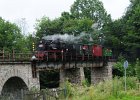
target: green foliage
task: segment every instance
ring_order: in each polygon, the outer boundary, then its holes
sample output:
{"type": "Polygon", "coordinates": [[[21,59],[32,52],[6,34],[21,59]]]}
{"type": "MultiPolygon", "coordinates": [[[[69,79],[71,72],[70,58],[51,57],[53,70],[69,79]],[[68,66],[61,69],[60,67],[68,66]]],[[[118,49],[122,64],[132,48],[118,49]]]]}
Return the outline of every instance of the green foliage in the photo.
{"type": "Polygon", "coordinates": [[[88,32],[92,30],[91,25],[92,27],[93,21],[92,20],[87,18],[82,18],[84,19],[73,19],[65,20],[63,23],[63,33],[73,34],[76,35],[82,32],[88,32]]]}
{"type": "Polygon", "coordinates": [[[75,94],[74,89],[74,84],[73,86],[70,82],[66,81],[65,83],[66,95],[67,98],[75,95],[74,92],[75,94]]]}
{"type": "Polygon", "coordinates": [[[90,84],[88,80],[89,79],[86,79],[82,81],[82,86],[86,87],[90,86],[90,84]]]}
{"type": "Polygon", "coordinates": [[[35,87],[32,87],[28,92],[27,90],[26,95],[24,95],[24,99],[22,100],[33,100],[35,96],[35,94],[39,93],[39,89],[35,87]]]}
{"type": "Polygon", "coordinates": [[[64,21],[63,26],[63,32],[69,34],[75,34],[73,33],[78,32],[78,20],[74,19],[69,19],[71,20],[64,21]]]}
{"type": "Polygon", "coordinates": [[[43,16],[45,17],[43,17],[39,20],[38,20],[36,24],[36,28],[37,32],[36,31],[36,36],[40,38],[45,34],[46,35],[61,34],[63,34],[62,30],[63,30],[62,26],[63,28],[63,23],[64,19],[59,18],[52,20],[51,20],[47,17],[43,16]]]}
{"type": "MultiPolygon", "coordinates": [[[[65,90],[66,96],[67,97],[65,97],[61,95],[59,95],[59,99],[64,100],[133,100],[135,97],[135,100],[139,100],[140,96],[140,90],[138,86],[137,85],[137,78],[133,77],[127,77],[127,91],[124,91],[124,77],[120,78],[116,77],[112,80],[107,80],[103,82],[99,82],[101,83],[94,85],[90,85],[92,86],[88,87],[72,84],[67,81],[65,82],[65,86],[66,92],[65,90]]],[[[49,93],[49,90],[47,89],[43,90],[40,90],[44,93],[47,94],[46,97],[49,93]]],[[[28,93],[37,93],[36,89],[34,87],[31,92],[28,93]]],[[[30,97],[32,100],[32,96],[28,95],[28,99],[26,98],[28,100],[30,97]]]]}
{"type": "Polygon", "coordinates": [[[140,55],[139,51],[140,51],[140,34],[139,36],[140,30],[139,28],[140,24],[140,1],[138,0],[131,0],[131,3],[127,9],[127,10],[124,16],[121,18],[112,22],[110,22],[104,25],[102,29],[102,31],[106,37],[105,45],[113,48],[117,57],[119,55],[122,53],[128,58],[131,58],[131,62],[132,61],[134,62],[137,57],[138,59],[140,55]]]}
{"type": "Polygon", "coordinates": [[[84,87],[78,86],[79,87],[74,87],[74,90],[72,91],[76,91],[75,95],[70,96],[72,97],[66,98],[69,100],[69,99],[72,100],[132,100],[134,98],[137,100],[139,100],[140,96],[140,91],[137,86],[137,79],[134,77],[127,77],[127,91],[124,91],[124,77],[120,78],[115,77],[113,80],[109,80],[104,82],[100,82],[99,84],[92,86],[88,87],[84,87]]]}
{"type": "MultiPolygon", "coordinates": [[[[37,44],[35,38],[34,39],[30,33],[29,35],[24,38],[24,47],[22,48],[28,49],[25,51],[29,51],[32,52],[33,50],[33,41],[36,45],[37,44]]],[[[35,44],[35,48],[36,50],[36,46],[35,44]]]]}
{"type": "Polygon", "coordinates": [[[41,36],[42,38],[43,34],[47,35],[58,34],[65,34],[65,33],[69,34],[78,35],[82,32],[84,32],[88,34],[90,33],[94,33],[95,34],[91,35],[94,39],[95,43],[98,43],[98,41],[96,41],[99,37],[98,32],[93,32],[93,26],[92,28],[93,22],[98,24],[97,30],[98,29],[102,27],[100,26],[104,26],[102,25],[111,21],[111,19],[109,15],[108,16],[103,6],[102,2],[101,2],[97,0],[78,0],[76,1],[75,1],[71,8],[71,13],[65,12],[62,13],[60,18],[54,19],[55,20],[50,20],[50,19],[46,17],[42,17],[42,19],[37,21],[36,28],[37,32],[36,36],[40,38],[41,36]],[[80,15],[77,14],[80,13],[80,15]]]}
{"type": "Polygon", "coordinates": [[[136,70],[136,75],[139,81],[140,81],[140,62],[138,58],[137,58],[135,66],[136,70]]]}
{"type": "Polygon", "coordinates": [[[63,13],[61,17],[54,20],[50,20],[49,18],[45,17],[44,16],[41,20],[40,19],[36,25],[37,35],[36,33],[37,37],[42,37],[44,33],[46,35],[61,34],[66,34],[64,33],[76,35],[79,34],[84,31],[84,32],[88,32],[92,30],[91,26],[93,22],[92,20],[88,18],[78,19],[74,19],[70,17],[67,17],[71,15],[68,15],[67,13],[63,13]]]}
{"type": "Polygon", "coordinates": [[[119,98],[120,94],[120,90],[123,90],[124,83],[123,85],[122,81],[119,81],[119,80],[116,76],[113,81],[112,90],[113,91],[112,94],[114,97],[119,98]]]}
{"type": "Polygon", "coordinates": [[[16,41],[20,38],[21,38],[20,30],[19,29],[15,24],[11,23],[8,21],[6,21],[0,17],[0,49],[6,48],[10,50],[14,47],[15,41],[16,41]]]}
{"type": "MultiPolygon", "coordinates": [[[[119,73],[115,75],[119,76],[124,76],[124,65],[123,67],[125,59],[123,56],[119,56],[118,59],[118,60],[114,66],[114,70],[115,68],[118,72],[119,73]]],[[[135,76],[135,65],[133,65],[130,61],[128,67],[126,70],[127,76],[135,76]]]]}
{"type": "Polygon", "coordinates": [[[27,38],[25,37],[21,37],[23,38],[17,39],[17,40],[14,47],[12,48],[16,51],[14,52],[21,52],[19,53],[23,52],[21,53],[25,52],[28,53],[26,52],[31,52],[32,45],[31,47],[27,46],[31,43],[29,42],[27,42],[27,38]]]}
{"type": "Polygon", "coordinates": [[[116,68],[119,73],[118,75],[123,76],[124,74],[124,70],[123,63],[125,60],[123,56],[119,56],[118,60],[113,67],[114,67],[115,70],[116,68]]]}
{"type": "Polygon", "coordinates": [[[93,20],[99,24],[98,27],[100,27],[105,23],[106,23],[111,20],[110,16],[108,15],[103,6],[103,3],[101,1],[97,0],[76,0],[72,6],[71,9],[72,16],[73,16],[78,19],[84,18],[88,18],[93,20]]]}
{"type": "Polygon", "coordinates": [[[104,32],[105,38],[105,44],[104,42],[105,46],[112,48],[113,48],[115,53],[114,52],[114,56],[117,56],[118,57],[122,52],[125,53],[123,52],[125,47],[124,48],[125,42],[124,44],[123,36],[125,36],[125,32],[124,25],[126,24],[124,24],[122,19],[117,19],[119,20],[116,20],[112,22],[110,22],[104,25],[102,29],[103,34],[104,32]]]}
{"type": "Polygon", "coordinates": [[[0,49],[3,49],[7,51],[12,52],[13,49],[15,49],[15,51],[22,52],[29,52],[31,47],[32,46],[28,46],[29,43],[30,45],[30,41],[26,41],[29,39],[27,38],[21,34],[21,31],[18,26],[14,24],[9,22],[10,21],[6,21],[0,17],[0,49]]]}

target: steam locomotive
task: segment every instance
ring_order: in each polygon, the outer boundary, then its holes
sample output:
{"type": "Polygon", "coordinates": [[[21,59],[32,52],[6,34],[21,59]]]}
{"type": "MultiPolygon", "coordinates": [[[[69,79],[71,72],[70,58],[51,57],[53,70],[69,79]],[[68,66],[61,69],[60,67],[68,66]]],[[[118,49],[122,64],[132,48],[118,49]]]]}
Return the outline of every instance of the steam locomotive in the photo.
{"type": "Polygon", "coordinates": [[[35,54],[36,60],[41,61],[45,61],[49,62],[54,61],[96,61],[100,60],[107,59],[111,56],[112,56],[112,51],[109,49],[105,48],[100,45],[94,44],[95,45],[88,44],[76,43],[68,41],[65,41],[59,38],[55,39],[46,39],[42,38],[39,42],[37,46],[37,50],[36,48],[35,54]]]}

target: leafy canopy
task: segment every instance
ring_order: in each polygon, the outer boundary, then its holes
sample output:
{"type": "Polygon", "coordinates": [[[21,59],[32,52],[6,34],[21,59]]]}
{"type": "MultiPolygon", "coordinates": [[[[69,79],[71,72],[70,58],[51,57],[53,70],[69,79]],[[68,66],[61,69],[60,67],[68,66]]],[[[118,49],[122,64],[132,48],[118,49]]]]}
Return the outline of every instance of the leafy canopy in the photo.
{"type": "Polygon", "coordinates": [[[73,16],[78,19],[87,18],[94,20],[95,23],[99,23],[98,24],[101,29],[102,25],[103,25],[109,21],[111,20],[110,14],[109,16],[103,6],[103,3],[98,0],[76,0],[72,6],[71,8],[71,12],[72,16],[73,16]]]}

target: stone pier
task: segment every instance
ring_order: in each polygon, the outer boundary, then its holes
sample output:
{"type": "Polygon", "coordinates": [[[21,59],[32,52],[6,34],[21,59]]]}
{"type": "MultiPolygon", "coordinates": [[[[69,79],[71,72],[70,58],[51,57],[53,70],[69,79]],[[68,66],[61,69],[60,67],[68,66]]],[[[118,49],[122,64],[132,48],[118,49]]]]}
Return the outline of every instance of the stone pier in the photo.
{"type": "Polygon", "coordinates": [[[114,63],[108,62],[107,65],[106,65],[102,67],[95,67],[91,68],[91,84],[96,84],[102,81],[109,80],[113,79],[112,78],[112,67],[114,63]]]}
{"type": "MultiPolygon", "coordinates": [[[[60,72],[60,84],[62,84],[67,80],[72,83],[81,84],[84,79],[85,81],[84,68],[82,64],[81,67],[66,69],[61,69],[60,72]]],[[[91,84],[96,84],[102,81],[109,80],[113,79],[112,78],[112,67],[114,63],[108,62],[106,65],[101,67],[102,66],[90,67],[91,69],[91,84]]]]}
{"type": "Polygon", "coordinates": [[[85,79],[84,72],[84,68],[82,67],[80,67],[78,68],[64,69],[62,70],[61,68],[60,73],[60,84],[62,84],[67,80],[72,83],[81,84],[84,79],[85,79]]]}

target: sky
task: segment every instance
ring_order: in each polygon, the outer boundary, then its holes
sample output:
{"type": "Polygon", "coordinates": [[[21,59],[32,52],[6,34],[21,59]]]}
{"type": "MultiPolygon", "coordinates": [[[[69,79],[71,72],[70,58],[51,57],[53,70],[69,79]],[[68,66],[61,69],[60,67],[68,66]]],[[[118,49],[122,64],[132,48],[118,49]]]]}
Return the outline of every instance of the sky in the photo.
{"type": "MultiPolygon", "coordinates": [[[[32,33],[34,30],[34,26],[36,22],[36,19],[40,19],[44,16],[50,17],[48,18],[52,19],[60,17],[62,12],[67,11],[69,12],[70,10],[71,5],[73,4],[75,0],[0,0],[0,17],[11,22],[19,23],[18,22],[22,20],[20,19],[25,19],[26,23],[27,30],[32,33]]],[[[111,14],[112,19],[117,19],[121,17],[125,12],[127,7],[128,7],[130,3],[129,0],[99,0],[102,1],[106,10],[108,14],[111,14]]]]}

